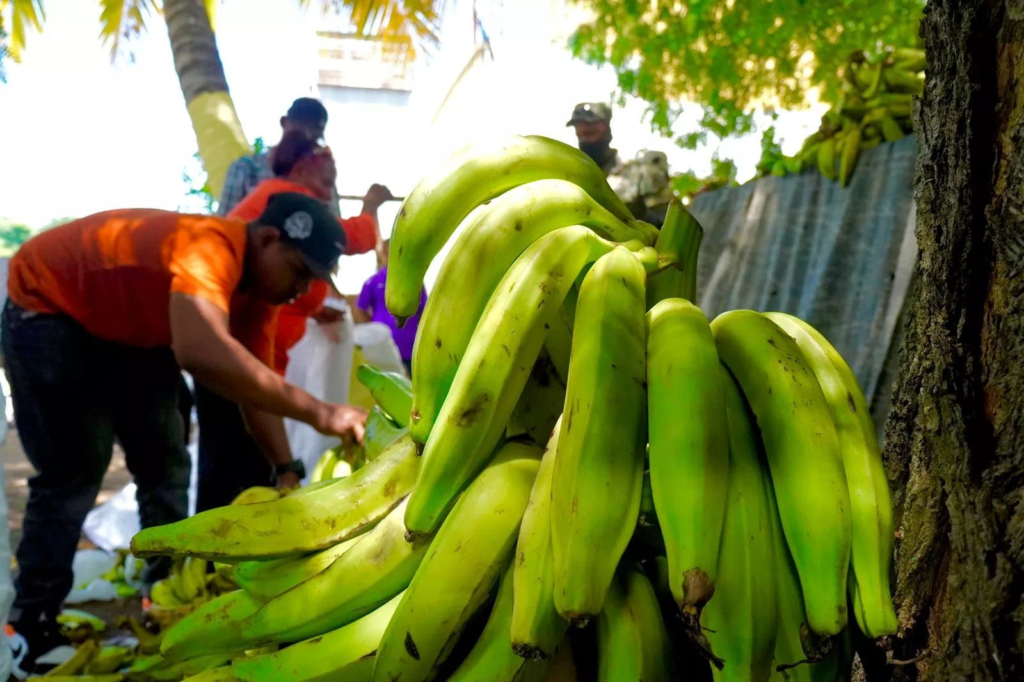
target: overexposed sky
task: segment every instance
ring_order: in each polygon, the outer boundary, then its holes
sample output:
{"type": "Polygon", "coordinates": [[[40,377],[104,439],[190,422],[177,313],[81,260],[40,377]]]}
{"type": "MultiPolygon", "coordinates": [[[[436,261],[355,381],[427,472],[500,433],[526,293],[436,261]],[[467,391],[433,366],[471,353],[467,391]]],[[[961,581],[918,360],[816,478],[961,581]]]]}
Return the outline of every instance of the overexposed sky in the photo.
{"type": "MultiPolygon", "coordinates": [[[[110,208],[134,206],[174,209],[187,205],[182,173],[197,148],[175,72],[163,19],[152,16],[148,33],[130,44],[135,61],[123,58],[112,64],[106,47],[99,44],[98,5],[80,0],[46,0],[47,19],[43,34],[30,33],[22,64],[6,63],[8,83],[0,88],[0,217],[38,227],[56,218],[80,216],[110,208]]],[[[341,193],[361,193],[371,181],[389,182],[396,194],[405,194],[430,165],[465,142],[490,134],[509,132],[543,134],[574,143],[572,131],[563,127],[575,102],[608,99],[615,86],[614,74],[571,59],[563,41],[576,16],[561,3],[544,0],[478,0],[478,9],[492,40],[496,60],[479,65],[463,82],[433,125],[438,106],[472,49],[471,1],[453,0],[440,51],[429,64],[420,64],[403,124],[380,130],[352,129],[333,112],[326,137],[332,148],[344,150],[349,172],[341,172],[341,193]],[[361,176],[361,167],[375,170],[361,176]]],[[[278,119],[294,97],[315,94],[314,18],[299,11],[295,0],[224,0],[217,19],[218,44],[233,97],[247,136],[276,141],[279,131],[278,119]]],[[[615,145],[628,158],[644,147],[666,150],[674,170],[708,171],[712,147],[689,153],[652,134],[642,118],[643,103],[632,100],[614,116],[615,145]]],[[[792,148],[817,125],[821,110],[785,117],[779,130],[792,148]]],[[[729,141],[720,152],[735,159],[749,176],[759,155],[758,136],[745,141],[729,141]]]]}

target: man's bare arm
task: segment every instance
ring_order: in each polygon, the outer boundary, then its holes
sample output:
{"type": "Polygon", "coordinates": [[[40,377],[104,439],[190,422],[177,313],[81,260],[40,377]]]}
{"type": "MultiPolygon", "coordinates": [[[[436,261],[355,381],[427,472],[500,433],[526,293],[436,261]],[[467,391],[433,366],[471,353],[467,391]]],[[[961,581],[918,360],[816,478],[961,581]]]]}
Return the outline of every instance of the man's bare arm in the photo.
{"type": "Polygon", "coordinates": [[[289,417],[309,424],[322,433],[342,436],[351,435],[362,441],[364,411],[349,406],[328,404],[318,400],[308,393],[286,382],[254,356],[239,342],[230,335],[226,314],[210,302],[197,297],[176,293],[171,296],[170,311],[173,351],[180,366],[213,391],[241,405],[282,417],[289,417]]]}

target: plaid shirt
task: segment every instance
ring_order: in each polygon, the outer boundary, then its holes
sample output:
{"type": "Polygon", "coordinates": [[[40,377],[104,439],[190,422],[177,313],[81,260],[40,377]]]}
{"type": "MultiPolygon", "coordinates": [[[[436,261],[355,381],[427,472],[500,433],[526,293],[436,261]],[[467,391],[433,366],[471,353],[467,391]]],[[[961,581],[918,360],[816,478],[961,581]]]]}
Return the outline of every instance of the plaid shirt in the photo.
{"type": "MultiPolygon", "coordinates": [[[[270,158],[268,152],[240,157],[231,164],[225,176],[220,199],[218,203],[217,215],[226,217],[237,204],[261,182],[274,177],[270,164],[270,158]]],[[[333,201],[327,206],[336,217],[340,217],[340,209],[338,196],[335,188],[333,201]]]]}

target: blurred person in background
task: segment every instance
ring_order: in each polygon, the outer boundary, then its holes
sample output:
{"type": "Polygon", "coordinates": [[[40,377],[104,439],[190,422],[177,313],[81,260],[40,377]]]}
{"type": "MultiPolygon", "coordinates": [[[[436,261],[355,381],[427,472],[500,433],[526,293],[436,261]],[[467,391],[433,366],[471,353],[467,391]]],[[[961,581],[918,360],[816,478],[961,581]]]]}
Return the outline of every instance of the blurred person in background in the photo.
{"type": "Polygon", "coordinates": [[[408,319],[403,327],[399,328],[393,315],[387,310],[384,295],[387,273],[389,247],[390,241],[385,239],[377,250],[377,259],[378,271],[365,282],[357,299],[353,314],[354,321],[358,323],[378,322],[387,326],[398,349],[407,372],[411,375],[413,348],[419,323],[427,298],[425,289],[421,290],[419,307],[416,313],[408,319]]]}
{"type": "MultiPolygon", "coordinates": [[[[287,438],[275,439],[276,454],[263,452],[246,427],[238,405],[197,383],[196,396],[199,436],[197,512],[228,504],[241,492],[249,487],[273,484],[283,488],[296,487],[305,475],[304,464],[292,456],[287,438]],[[287,461],[286,465],[272,467],[268,461],[287,461]]],[[[293,130],[285,133],[272,158],[273,178],[263,180],[229,212],[228,217],[249,221],[263,212],[271,196],[281,192],[302,193],[326,204],[333,196],[337,172],[336,163],[330,150],[300,131],[293,130]]],[[[279,308],[274,343],[274,370],[283,377],[289,361],[289,352],[305,335],[308,318],[326,326],[341,321],[342,310],[323,305],[331,287],[325,280],[312,283],[309,291],[279,308]]],[[[392,197],[386,186],[374,184],[364,198],[361,214],[351,218],[337,220],[346,237],[346,255],[365,253],[379,248],[381,242],[377,214],[381,204],[392,197]]]]}
{"type": "MultiPolygon", "coordinates": [[[[232,163],[226,174],[218,204],[217,215],[228,216],[238,203],[249,194],[262,182],[273,178],[277,175],[273,170],[273,157],[280,144],[258,153],[241,157],[232,163]]],[[[319,100],[304,97],[295,100],[280,121],[282,132],[282,140],[289,135],[299,135],[314,143],[322,142],[328,118],[327,110],[319,100]]],[[[337,198],[331,186],[331,194],[326,200],[330,209],[336,216],[340,215],[337,198]]]]}
{"type": "Polygon", "coordinates": [[[611,127],[612,111],[609,105],[599,102],[585,102],[576,105],[566,126],[574,128],[580,150],[589,156],[604,171],[610,186],[623,201],[635,217],[660,227],[663,222],[669,203],[673,197],[668,170],[667,158],[664,153],[655,151],[642,151],[634,161],[623,162],[617,150],[611,147],[612,135],[611,127]]]}
{"type": "MultiPolygon", "coordinates": [[[[96,214],[40,233],[24,244],[10,262],[7,299],[0,322],[0,337],[21,443],[33,469],[17,558],[19,569],[11,624],[27,643],[26,665],[66,641],[56,618],[73,582],[72,564],[85,516],[94,504],[118,439],[136,484],[140,521],[143,528],[174,522],[187,516],[190,465],[178,403],[181,370],[245,408],[246,421],[265,452],[281,456],[273,464],[286,466],[290,457],[278,444],[284,439],[284,416],[304,422],[323,434],[362,440],[366,410],[321,401],[272,372],[277,307],[305,293],[314,279],[328,279],[345,249],[346,237],[323,203],[299,193],[273,195],[263,213],[251,222],[149,209],[123,209],[96,214]]],[[[147,560],[142,582],[150,584],[167,574],[167,557],[147,560]]]]}

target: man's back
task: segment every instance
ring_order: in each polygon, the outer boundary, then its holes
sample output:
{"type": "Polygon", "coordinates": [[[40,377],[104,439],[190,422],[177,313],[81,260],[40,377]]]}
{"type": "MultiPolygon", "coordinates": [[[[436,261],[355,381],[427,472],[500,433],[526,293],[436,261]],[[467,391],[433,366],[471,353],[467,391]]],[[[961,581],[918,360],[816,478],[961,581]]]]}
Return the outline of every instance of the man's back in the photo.
{"type": "Polygon", "coordinates": [[[9,268],[9,297],[20,307],[32,312],[69,315],[96,337],[142,347],[170,345],[169,300],[172,291],[205,298],[228,313],[232,295],[241,279],[246,243],[245,222],[149,209],[123,209],[96,214],[43,232],[25,244],[11,260],[9,268]]]}

